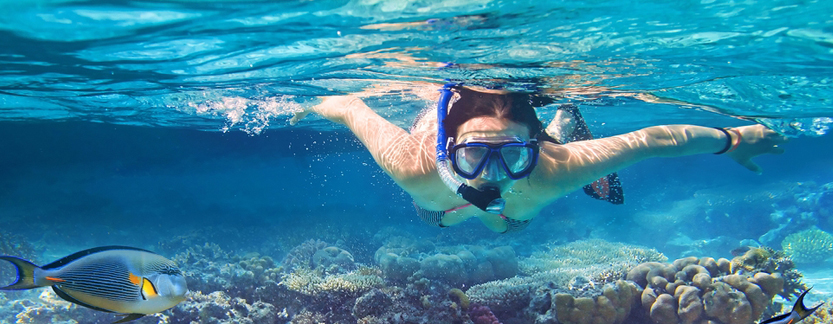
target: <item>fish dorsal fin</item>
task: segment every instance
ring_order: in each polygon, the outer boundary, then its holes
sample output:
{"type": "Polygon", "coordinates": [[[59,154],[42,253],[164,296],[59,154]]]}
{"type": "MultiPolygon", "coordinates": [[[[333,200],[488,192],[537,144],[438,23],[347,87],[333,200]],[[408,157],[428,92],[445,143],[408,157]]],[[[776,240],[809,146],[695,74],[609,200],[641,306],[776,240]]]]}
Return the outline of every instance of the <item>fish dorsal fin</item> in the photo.
{"type": "Polygon", "coordinates": [[[77,252],[56,261],[42,267],[42,269],[52,269],[61,267],[73,261],[89,255],[101,252],[113,250],[126,250],[141,251],[145,252],[154,253],[153,252],[142,249],[132,247],[122,246],[103,246],[89,249],[77,252]]]}
{"type": "Polygon", "coordinates": [[[99,311],[108,312],[113,312],[113,311],[94,306],[87,304],[76,299],[65,292],[56,286],[52,286],[54,292],[61,298],[69,302],[85,307],[99,311]]]}

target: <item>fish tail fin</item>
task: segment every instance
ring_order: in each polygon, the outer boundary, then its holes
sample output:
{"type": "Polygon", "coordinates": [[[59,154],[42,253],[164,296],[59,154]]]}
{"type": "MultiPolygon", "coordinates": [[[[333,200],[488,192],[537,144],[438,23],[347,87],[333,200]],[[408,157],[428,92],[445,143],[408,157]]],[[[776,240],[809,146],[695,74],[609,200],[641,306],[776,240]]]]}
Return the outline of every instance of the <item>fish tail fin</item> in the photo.
{"type": "Polygon", "coordinates": [[[15,266],[17,273],[17,278],[15,282],[10,285],[4,287],[0,287],[0,290],[22,290],[42,287],[35,283],[35,270],[40,268],[38,266],[26,260],[20,258],[9,256],[0,256],[0,260],[4,260],[10,262],[15,266]]]}
{"type": "Polygon", "coordinates": [[[797,313],[799,316],[799,320],[803,319],[809,316],[816,310],[824,304],[822,303],[814,307],[808,308],[804,306],[803,300],[808,291],[813,287],[809,288],[800,295],[793,308],[793,312],[797,313]]]}

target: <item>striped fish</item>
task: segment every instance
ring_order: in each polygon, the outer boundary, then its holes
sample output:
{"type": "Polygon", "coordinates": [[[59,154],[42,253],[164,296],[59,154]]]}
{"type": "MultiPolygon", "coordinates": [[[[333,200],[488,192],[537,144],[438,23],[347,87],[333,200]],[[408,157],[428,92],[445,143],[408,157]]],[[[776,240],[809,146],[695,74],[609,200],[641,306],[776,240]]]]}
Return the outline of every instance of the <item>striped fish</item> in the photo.
{"type": "Polygon", "coordinates": [[[0,289],[5,290],[20,290],[51,286],[57,295],[67,301],[96,310],[126,315],[115,323],[123,323],[166,310],[183,301],[188,290],[184,276],[175,263],[155,253],[137,248],[118,246],[105,246],[77,252],[47,265],[40,267],[26,260],[10,256],[0,256],[0,259],[11,262],[17,269],[17,280],[12,284],[0,289]]]}
{"type": "Polygon", "coordinates": [[[780,315],[764,321],[760,322],[760,324],[794,324],[798,322],[812,314],[815,310],[819,308],[822,304],[810,308],[806,308],[804,305],[803,300],[806,294],[811,288],[801,293],[798,299],[794,305],[791,312],[780,315]]]}

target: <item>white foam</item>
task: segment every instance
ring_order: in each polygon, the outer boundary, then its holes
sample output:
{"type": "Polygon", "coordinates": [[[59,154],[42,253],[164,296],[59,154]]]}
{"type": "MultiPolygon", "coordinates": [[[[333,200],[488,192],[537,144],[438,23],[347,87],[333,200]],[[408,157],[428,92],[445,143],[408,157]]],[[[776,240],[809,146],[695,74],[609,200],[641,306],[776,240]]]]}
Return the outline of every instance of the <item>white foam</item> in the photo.
{"type": "Polygon", "coordinates": [[[226,124],[219,130],[226,132],[235,128],[239,128],[250,135],[258,135],[266,128],[270,125],[271,120],[280,117],[290,116],[303,110],[300,104],[293,100],[294,96],[288,95],[282,95],[280,96],[263,98],[261,99],[252,99],[240,97],[224,97],[216,101],[207,101],[203,103],[189,103],[188,105],[195,109],[197,115],[205,115],[220,116],[226,118],[226,124]]]}

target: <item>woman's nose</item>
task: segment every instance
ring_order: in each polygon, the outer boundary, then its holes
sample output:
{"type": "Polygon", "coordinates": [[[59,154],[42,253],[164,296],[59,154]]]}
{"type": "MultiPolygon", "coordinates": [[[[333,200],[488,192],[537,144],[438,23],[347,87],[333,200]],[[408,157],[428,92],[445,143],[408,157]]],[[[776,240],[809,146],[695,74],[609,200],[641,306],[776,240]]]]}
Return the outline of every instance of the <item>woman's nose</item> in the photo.
{"type": "Polygon", "coordinates": [[[497,159],[491,159],[483,170],[481,178],[488,181],[498,181],[504,179],[505,175],[498,164],[497,159]]]}

